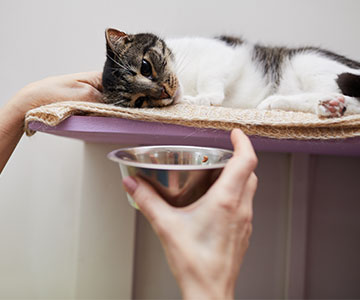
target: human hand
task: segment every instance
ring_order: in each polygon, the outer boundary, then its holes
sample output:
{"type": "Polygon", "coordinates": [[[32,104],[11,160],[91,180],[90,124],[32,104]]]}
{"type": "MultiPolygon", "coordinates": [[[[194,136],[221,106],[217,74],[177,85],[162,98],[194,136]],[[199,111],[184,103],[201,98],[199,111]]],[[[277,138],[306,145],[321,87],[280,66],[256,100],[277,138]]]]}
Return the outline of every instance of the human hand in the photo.
{"type": "Polygon", "coordinates": [[[17,111],[24,113],[33,108],[51,103],[65,101],[82,101],[99,102],[102,98],[102,72],[85,72],[83,73],[79,73],[50,77],[31,83],[20,90],[9,102],[12,105],[17,108],[17,111]]]}
{"type": "Polygon", "coordinates": [[[228,162],[219,178],[207,192],[197,201],[188,206],[181,208],[173,207],[166,203],[152,187],[140,178],[126,177],[123,181],[125,187],[137,204],[159,237],[165,251],[169,265],[182,291],[184,298],[229,299],[233,298],[234,287],[240,266],[248,246],[252,228],[252,201],[257,185],[257,177],[253,172],[257,164],[257,159],[249,139],[239,130],[232,130],[231,139],[235,150],[233,156],[228,162]]]}
{"type": "Polygon", "coordinates": [[[29,84],[19,91],[11,100],[7,102],[5,106],[0,109],[0,174],[20,139],[23,134],[23,125],[26,112],[31,109],[43,105],[63,101],[93,101],[91,102],[101,101],[102,79],[102,72],[88,72],[59,76],[51,77],[29,84]]]}

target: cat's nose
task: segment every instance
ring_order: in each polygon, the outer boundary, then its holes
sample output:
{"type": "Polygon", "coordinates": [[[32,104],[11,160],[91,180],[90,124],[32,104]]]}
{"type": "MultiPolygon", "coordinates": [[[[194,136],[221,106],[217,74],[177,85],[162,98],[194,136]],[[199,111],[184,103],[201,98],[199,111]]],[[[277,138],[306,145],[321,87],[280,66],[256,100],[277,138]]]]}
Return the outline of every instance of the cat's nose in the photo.
{"type": "Polygon", "coordinates": [[[165,86],[164,88],[163,86],[160,97],[158,98],[161,99],[166,99],[171,98],[167,91],[166,90],[165,86]]]}

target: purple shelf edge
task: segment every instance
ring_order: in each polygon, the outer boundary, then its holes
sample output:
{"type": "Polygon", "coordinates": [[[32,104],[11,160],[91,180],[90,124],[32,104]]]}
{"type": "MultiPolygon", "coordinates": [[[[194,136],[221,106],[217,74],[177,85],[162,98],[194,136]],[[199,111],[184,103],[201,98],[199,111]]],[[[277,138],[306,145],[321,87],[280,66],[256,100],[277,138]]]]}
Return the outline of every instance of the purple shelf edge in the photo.
{"type": "MultiPolygon", "coordinates": [[[[118,144],[125,145],[190,145],[215,147],[231,149],[230,132],[222,130],[196,128],[163,123],[138,121],[116,118],[88,116],[72,116],[65,120],[55,127],[47,126],[40,122],[30,122],[29,128],[33,130],[60,136],[78,139],[89,142],[118,144]]],[[[315,154],[344,155],[347,156],[360,156],[360,137],[356,138],[329,140],[285,140],[254,136],[250,137],[256,151],[273,152],[301,152],[315,154]]]]}

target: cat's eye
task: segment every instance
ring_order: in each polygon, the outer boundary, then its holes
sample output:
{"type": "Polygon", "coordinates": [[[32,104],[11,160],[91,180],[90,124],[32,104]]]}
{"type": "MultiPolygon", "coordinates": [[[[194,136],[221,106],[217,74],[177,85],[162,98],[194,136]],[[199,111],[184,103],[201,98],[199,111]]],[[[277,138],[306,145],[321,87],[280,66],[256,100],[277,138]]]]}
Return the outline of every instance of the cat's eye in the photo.
{"type": "Polygon", "coordinates": [[[151,77],[152,75],[152,69],[151,65],[147,60],[143,59],[142,61],[141,68],[140,70],[142,75],[146,77],[151,77]]]}

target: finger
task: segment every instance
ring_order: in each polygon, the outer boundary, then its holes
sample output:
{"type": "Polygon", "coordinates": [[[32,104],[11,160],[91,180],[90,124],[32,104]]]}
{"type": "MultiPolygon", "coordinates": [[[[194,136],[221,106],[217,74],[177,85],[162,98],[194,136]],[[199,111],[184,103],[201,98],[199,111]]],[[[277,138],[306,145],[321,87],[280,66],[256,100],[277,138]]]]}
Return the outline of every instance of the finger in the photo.
{"type": "Polygon", "coordinates": [[[91,86],[89,86],[89,87],[85,93],[84,97],[82,100],[82,101],[93,102],[103,102],[103,94],[98,90],[91,86]]]}
{"type": "Polygon", "coordinates": [[[244,212],[250,216],[250,219],[252,219],[253,211],[253,200],[257,187],[258,180],[256,175],[254,174],[256,173],[251,173],[245,185],[244,186],[244,190],[241,196],[242,198],[241,203],[239,206],[239,210],[243,212],[244,212]]]}
{"type": "Polygon", "coordinates": [[[126,177],[123,179],[123,183],[126,190],[131,196],[135,202],[138,206],[140,210],[145,216],[155,229],[159,220],[162,216],[166,216],[169,212],[171,210],[171,206],[167,204],[163,198],[156,192],[152,186],[145,181],[138,177],[126,177]]]}
{"type": "Polygon", "coordinates": [[[231,132],[231,140],[234,148],[234,152],[233,156],[225,167],[224,173],[225,181],[231,178],[235,179],[229,181],[237,185],[236,180],[240,181],[245,178],[247,178],[256,167],[257,165],[257,158],[253,147],[248,137],[239,129],[236,129],[231,132]]]}
{"type": "Polygon", "coordinates": [[[100,92],[102,92],[103,88],[102,83],[102,72],[98,71],[94,71],[90,72],[86,72],[74,74],[77,78],[77,81],[89,84],[100,92]]]}
{"type": "Polygon", "coordinates": [[[94,72],[88,72],[78,73],[66,75],[68,80],[79,83],[78,84],[82,88],[78,90],[81,92],[77,94],[75,98],[77,101],[96,102],[103,102],[102,85],[102,72],[92,71],[94,72]]]}
{"type": "Polygon", "coordinates": [[[89,72],[84,72],[68,74],[59,76],[60,77],[51,77],[54,79],[62,78],[68,81],[75,81],[89,85],[93,87],[97,90],[101,92],[102,92],[103,88],[102,83],[102,72],[100,71],[91,71],[89,72]]]}
{"type": "Polygon", "coordinates": [[[67,96],[66,100],[62,100],[65,101],[75,101],[94,102],[102,102],[103,97],[102,93],[92,86],[88,84],[83,82],[75,81],[76,85],[71,87],[68,90],[67,96]]]}
{"type": "Polygon", "coordinates": [[[231,140],[233,144],[234,148],[234,153],[233,157],[229,160],[219,178],[214,185],[215,188],[220,188],[228,191],[232,193],[237,193],[241,191],[248,178],[253,171],[257,165],[257,158],[255,152],[249,139],[240,129],[234,129],[231,134],[231,140]]]}
{"type": "Polygon", "coordinates": [[[239,129],[233,129],[231,133],[231,141],[234,148],[234,155],[239,155],[243,153],[248,152],[253,153],[255,156],[255,152],[249,138],[239,129]]]}

